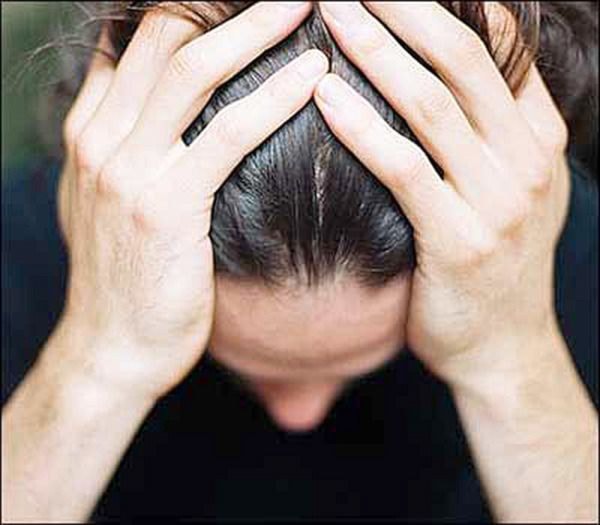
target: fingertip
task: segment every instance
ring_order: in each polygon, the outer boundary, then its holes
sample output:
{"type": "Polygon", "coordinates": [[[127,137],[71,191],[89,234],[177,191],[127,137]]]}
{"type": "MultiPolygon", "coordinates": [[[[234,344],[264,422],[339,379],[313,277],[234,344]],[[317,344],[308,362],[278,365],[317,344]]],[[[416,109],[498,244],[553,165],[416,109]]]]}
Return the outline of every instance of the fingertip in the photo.
{"type": "Polygon", "coordinates": [[[352,91],[349,85],[344,80],[334,73],[328,73],[320,80],[315,92],[319,100],[329,107],[334,108],[342,105],[349,100],[352,91]]]}
{"type": "Polygon", "coordinates": [[[317,49],[310,49],[299,56],[296,60],[296,66],[301,76],[307,80],[313,80],[318,79],[328,71],[329,67],[329,61],[324,53],[317,49]]]}
{"type": "Polygon", "coordinates": [[[329,66],[329,60],[327,56],[324,52],[319,49],[315,48],[311,48],[303,53],[304,54],[300,56],[310,56],[312,59],[321,61],[327,69],[329,66]]]}

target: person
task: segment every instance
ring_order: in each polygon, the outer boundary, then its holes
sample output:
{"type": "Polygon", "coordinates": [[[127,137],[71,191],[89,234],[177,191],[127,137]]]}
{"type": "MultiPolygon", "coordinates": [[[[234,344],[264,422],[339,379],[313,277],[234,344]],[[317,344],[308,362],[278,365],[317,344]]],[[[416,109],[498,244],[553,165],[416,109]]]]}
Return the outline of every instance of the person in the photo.
{"type": "Polygon", "coordinates": [[[460,8],[434,3],[199,3],[191,8],[206,25],[161,8],[104,27],[98,46],[118,62],[97,53],[64,124],[66,162],[41,175],[47,190],[30,199],[17,188],[5,190],[3,264],[4,358],[12,370],[2,412],[2,505],[4,521],[115,519],[150,516],[233,518],[336,517],[526,521],[598,520],[597,335],[593,333],[597,304],[597,188],[566,155],[568,128],[535,62],[529,40],[537,30],[529,8],[462,3],[460,8]]]}

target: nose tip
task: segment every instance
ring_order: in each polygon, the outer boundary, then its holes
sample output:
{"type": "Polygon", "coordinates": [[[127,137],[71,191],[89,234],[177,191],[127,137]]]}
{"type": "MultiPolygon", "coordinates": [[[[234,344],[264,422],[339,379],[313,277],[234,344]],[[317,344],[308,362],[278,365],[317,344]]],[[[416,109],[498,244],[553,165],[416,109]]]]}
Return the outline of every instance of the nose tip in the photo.
{"type": "Polygon", "coordinates": [[[274,423],[281,429],[292,432],[307,432],[315,429],[323,422],[342,388],[342,382],[329,383],[277,384],[264,384],[255,385],[254,389],[274,423]]]}

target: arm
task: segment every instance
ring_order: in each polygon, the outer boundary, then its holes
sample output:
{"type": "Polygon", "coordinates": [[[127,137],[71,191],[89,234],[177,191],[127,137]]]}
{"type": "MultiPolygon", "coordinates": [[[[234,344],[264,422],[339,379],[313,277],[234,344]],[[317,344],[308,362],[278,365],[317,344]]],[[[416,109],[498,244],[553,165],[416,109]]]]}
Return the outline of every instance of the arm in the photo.
{"type": "Polygon", "coordinates": [[[343,50],[374,84],[403,118],[445,174],[442,180],[421,148],[392,130],[369,104],[337,76],[328,74],[320,83],[314,97],[325,119],[342,142],[389,188],[414,228],[417,265],[413,275],[407,330],[408,345],[427,368],[450,386],[495,517],[500,520],[598,520],[598,416],[577,374],[556,323],[553,288],[554,254],[567,211],[570,175],[564,158],[568,137],[566,126],[535,66],[531,64],[519,95],[512,94],[479,36],[435,2],[369,2],[345,4],[321,3],[325,21],[343,50]],[[392,34],[420,55],[438,75],[434,75],[416,62],[392,34]]]}
{"type": "Polygon", "coordinates": [[[34,366],[3,409],[2,420],[2,510],[5,521],[81,521],[89,514],[135,433],[154,403],[184,378],[204,353],[214,317],[214,280],[212,248],[209,235],[213,196],[238,163],[308,102],[319,79],[325,74],[328,64],[324,54],[311,49],[290,62],[247,97],[235,102],[215,116],[193,141],[185,145],[181,137],[217,87],[252,61],[256,56],[288,35],[310,11],[310,3],[260,3],[196,39],[198,26],[168,12],[150,12],[144,18],[116,68],[98,53],[64,126],[67,158],[59,184],[59,218],[70,258],[67,300],[62,319],[34,366]]]}
{"type": "MultiPolygon", "coordinates": [[[[510,376],[489,377],[477,384],[462,384],[451,389],[478,471],[497,519],[510,522],[521,521],[575,521],[598,522],[598,418],[596,410],[574,366],[569,352],[559,331],[553,330],[535,340],[507,342],[540,357],[535,366],[514,371],[510,376]]],[[[506,351],[500,344],[488,350],[493,353],[506,351]]]]}
{"type": "Polygon", "coordinates": [[[110,384],[97,381],[78,360],[77,356],[90,349],[90,342],[76,337],[70,329],[59,327],[50,338],[35,365],[8,401],[2,412],[2,513],[4,522],[40,520],[46,521],[85,521],[138,428],[154,404],[154,399],[135,392],[110,388],[110,384]]]}

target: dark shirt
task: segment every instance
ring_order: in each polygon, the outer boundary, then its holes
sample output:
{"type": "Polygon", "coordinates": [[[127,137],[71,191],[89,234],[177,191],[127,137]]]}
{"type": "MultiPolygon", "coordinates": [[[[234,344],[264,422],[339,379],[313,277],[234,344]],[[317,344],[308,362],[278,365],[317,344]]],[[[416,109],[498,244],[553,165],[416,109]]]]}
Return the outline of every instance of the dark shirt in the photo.
{"type": "MultiPolygon", "coordinates": [[[[491,520],[490,513],[448,388],[429,374],[410,352],[405,352],[378,370],[354,382],[335,404],[324,423],[317,430],[300,434],[285,433],[274,426],[260,404],[206,355],[188,377],[156,406],[139,431],[95,510],[93,519],[167,515],[222,518],[340,518],[359,517],[434,520],[491,520]]],[[[2,403],[21,381],[53,327],[63,307],[68,259],[57,228],[55,192],[59,169],[56,165],[5,176],[2,209],[2,403]]],[[[572,193],[568,220],[556,254],[556,306],[561,327],[580,374],[597,407],[598,403],[598,293],[598,190],[596,184],[572,163],[572,193]]]]}

